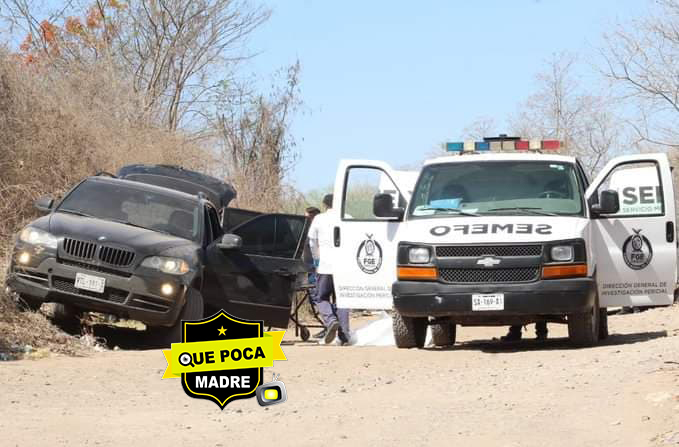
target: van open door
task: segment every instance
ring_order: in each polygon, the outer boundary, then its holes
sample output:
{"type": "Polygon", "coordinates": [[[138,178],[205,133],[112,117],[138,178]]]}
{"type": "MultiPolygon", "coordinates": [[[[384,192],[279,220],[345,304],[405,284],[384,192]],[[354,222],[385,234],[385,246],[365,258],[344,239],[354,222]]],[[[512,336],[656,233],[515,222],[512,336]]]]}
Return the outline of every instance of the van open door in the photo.
{"type": "Polygon", "coordinates": [[[672,305],[677,276],[677,254],[675,204],[671,169],[666,154],[643,154],[618,157],[609,162],[589,187],[586,193],[591,215],[592,252],[595,260],[600,307],[672,305]],[[614,204],[617,195],[618,205],[614,204]]]}
{"type": "Polygon", "coordinates": [[[333,211],[335,215],[334,240],[334,284],[338,307],[358,309],[390,309],[392,305],[391,287],[396,278],[397,233],[402,216],[387,218],[376,216],[373,211],[373,203],[376,195],[381,195],[382,200],[391,200],[394,207],[405,211],[415,177],[400,171],[394,171],[385,163],[379,161],[361,160],[342,160],[339,166],[335,182],[333,211]]]}

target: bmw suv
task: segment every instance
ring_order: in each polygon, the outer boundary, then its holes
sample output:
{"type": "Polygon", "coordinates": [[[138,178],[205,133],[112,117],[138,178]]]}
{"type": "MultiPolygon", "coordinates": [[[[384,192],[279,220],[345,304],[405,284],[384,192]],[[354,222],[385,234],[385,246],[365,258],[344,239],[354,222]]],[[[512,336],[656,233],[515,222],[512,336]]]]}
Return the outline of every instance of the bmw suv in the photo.
{"type": "Polygon", "coordinates": [[[157,334],[162,342],[179,341],[181,332],[181,320],[199,319],[206,313],[222,308],[240,318],[263,320],[267,326],[287,327],[292,297],[298,276],[306,270],[300,259],[307,224],[303,216],[278,214],[240,213],[246,217],[226,232],[222,226],[228,202],[236,193],[225,184],[215,195],[216,179],[179,168],[164,166],[138,166],[121,172],[125,178],[107,175],[89,177],[78,184],[57,203],[51,198],[40,198],[35,206],[48,214],[33,221],[18,233],[8,274],[7,285],[30,307],[37,308],[44,302],[56,302],[73,313],[93,311],[141,321],[157,334]]]}

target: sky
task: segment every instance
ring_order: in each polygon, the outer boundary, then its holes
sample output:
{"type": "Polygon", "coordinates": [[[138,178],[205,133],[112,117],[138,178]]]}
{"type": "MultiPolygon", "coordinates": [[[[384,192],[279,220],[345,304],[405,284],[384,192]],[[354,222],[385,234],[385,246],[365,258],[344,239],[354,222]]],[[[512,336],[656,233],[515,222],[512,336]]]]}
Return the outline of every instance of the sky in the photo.
{"type": "Polygon", "coordinates": [[[564,51],[577,54],[586,62],[577,67],[586,83],[595,73],[589,62],[596,61],[603,34],[615,26],[643,16],[650,9],[646,0],[451,0],[393,1],[327,0],[265,0],[263,4],[272,10],[272,17],[250,38],[249,47],[258,54],[244,67],[262,77],[299,59],[302,67],[300,88],[303,107],[295,117],[291,131],[296,142],[299,159],[288,180],[301,191],[327,187],[334,182],[338,161],[345,158],[383,160],[395,167],[411,166],[426,158],[441,142],[461,140],[464,127],[480,117],[490,117],[504,127],[507,119],[536,88],[535,77],[552,55],[564,51]]]}

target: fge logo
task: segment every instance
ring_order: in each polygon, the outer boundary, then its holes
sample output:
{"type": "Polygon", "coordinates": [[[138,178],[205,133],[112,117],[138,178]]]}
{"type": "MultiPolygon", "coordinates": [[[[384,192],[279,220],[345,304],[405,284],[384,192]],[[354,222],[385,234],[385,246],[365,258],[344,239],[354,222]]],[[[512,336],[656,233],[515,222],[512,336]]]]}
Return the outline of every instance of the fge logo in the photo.
{"type": "Polygon", "coordinates": [[[287,394],[285,386],[283,382],[278,380],[281,375],[273,375],[273,380],[258,387],[256,391],[256,395],[259,405],[264,407],[282,403],[287,400],[287,394]]]}

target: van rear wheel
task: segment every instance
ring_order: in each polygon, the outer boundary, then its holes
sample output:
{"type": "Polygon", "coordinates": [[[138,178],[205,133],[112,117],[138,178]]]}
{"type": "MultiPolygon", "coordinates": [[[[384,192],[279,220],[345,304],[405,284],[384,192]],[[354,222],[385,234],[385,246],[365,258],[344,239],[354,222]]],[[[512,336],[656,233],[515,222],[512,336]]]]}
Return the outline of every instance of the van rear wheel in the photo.
{"type": "Polygon", "coordinates": [[[397,348],[422,348],[424,345],[428,323],[427,318],[417,317],[409,317],[401,315],[398,311],[395,311],[392,318],[393,328],[393,332],[397,348]]]}
{"type": "Polygon", "coordinates": [[[435,346],[445,347],[454,345],[456,337],[456,325],[450,320],[446,319],[446,320],[439,321],[430,324],[432,337],[432,341],[435,346]]]}

